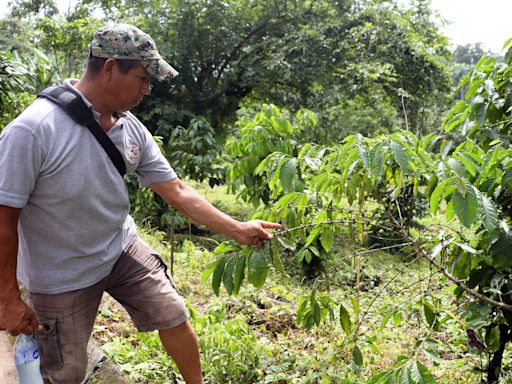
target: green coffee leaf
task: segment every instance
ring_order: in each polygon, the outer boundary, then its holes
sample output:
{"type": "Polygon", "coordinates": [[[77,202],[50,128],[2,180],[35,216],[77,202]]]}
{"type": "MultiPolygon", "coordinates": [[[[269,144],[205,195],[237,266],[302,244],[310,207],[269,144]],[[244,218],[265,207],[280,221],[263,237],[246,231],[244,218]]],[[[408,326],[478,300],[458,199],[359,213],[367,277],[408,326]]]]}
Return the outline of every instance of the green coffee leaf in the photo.
{"type": "Polygon", "coordinates": [[[248,281],[256,287],[261,288],[265,283],[268,272],[268,265],[266,257],[257,250],[253,250],[250,254],[248,260],[248,281]]]}
{"type": "Polygon", "coordinates": [[[233,283],[233,292],[236,296],[238,294],[241,286],[245,277],[245,271],[247,256],[243,255],[236,260],[236,265],[234,270],[233,283]]]}
{"type": "Polygon", "coordinates": [[[275,236],[271,241],[270,247],[270,251],[272,255],[272,257],[273,263],[275,267],[280,273],[285,274],[285,272],[281,256],[280,248],[279,245],[279,241],[277,241],[275,236]]]}
{"type": "Polygon", "coordinates": [[[358,346],[356,346],[358,345],[354,346],[352,353],[352,360],[354,364],[358,369],[359,372],[363,367],[364,362],[362,353],[358,346]]]}
{"type": "Polygon", "coordinates": [[[291,158],[284,159],[284,163],[280,169],[279,178],[285,191],[292,191],[293,181],[297,177],[297,159],[293,157],[291,158]]]}
{"type": "Polygon", "coordinates": [[[460,248],[469,253],[474,254],[478,253],[479,252],[468,244],[455,241],[451,242],[456,245],[460,248]]]}
{"type": "Polygon", "coordinates": [[[394,315],[394,311],[390,311],[384,316],[381,322],[380,329],[381,330],[385,328],[388,322],[393,315],[394,315]]]}
{"type": "Polygon", "coordinates": [[[408,366],[404,366],[397,371],[396,375],[398,380],[397,383],[400,384],[415,384],[411,377],[410,376],[409,368],[408,366]]]}
{"type": "Polygon", "coordinates": [[[398,164],[402,172],[402,173],[406,173],[409,169],[409,163],[407,155],[403,146],[401,142],[397,141],[391,141],[390,146],[393,156],[395,160],[398,164]]]}
{"type": "Polygon", "coordinates": [[[228,252],[234,251],[238,251],[242,248],[239,245],[231,241],[225,241],[220,244],[214,249],[214,253],[218,255],[222,255],[228,252]]]}
{"type": "Polygon", "coordinates": [[[503,229],[501,229],[499,236],[497,240],[490,248],[490,252],[492,256],[492,264],[496,269],[501,270],[511,269],[510,256],[510,251],[512,248],[512,231],[503,229]]]}
{"type": "Polygon", "coordinates": [[[478,209],[478,202],[476,194],[472,186],[469,186],[466,191],[465,196],[461,195],[459,190],[455,190],[453,196],[453,204],[455,212],[457,216],[461,222],[465,227],[470,227],[476,220],[478,209]]]}
{"type": "Polygon", "coordinates": [[[312,242],[316,240],[316,239],[320,234],[322,232],[322,228],[319,226],[318,226],[314,228],[313,229],[310,233],[306,241],[305,247],[309,246],[312,242]]]}
{"type": "Polygon", "coordinates": [[[321,308],[314,294],[311,297],[311,304],[314,322],[317,326],[320,325],[321,321],[321,308]]]}
{"type": "Polygon", "coordinates": [[[455,190],[454,181],[453,183],[454,178],[447,178],[438,183],[430,197],[430,202],[431,212],[435,214],[438,210],[442,199],[446,196],[448,192],[455,190]]]}
{"type": "Polygon", "coordinates": [[[326,226],[322,228],[320,241],[322,246],[326,252],[329,252],[331,248],[333,241],[333,230],[330,226],[326,226]]]}
{"type": "Polygon", "coordinates": [[[370,164],[368,150],[363,145],[359,144],[358,144],[357,148],[358,148],[359,159],[360,159],[363,166],[367,173],[370,173],[370,164]]]}
{"type": "Polygon", "coordinates": [[[218,296],[219,294],[220,284],[222,280],[225,267],[225,257],[222,257],[217,264],[213,272],[212,283],[212,287],[214,291],[214,293],[218,296]]]}
{"type": "Polygon", "coordinates": [[[484,227],[490,232],[496,229],[498,222],[498,211],[495,202],[490,199],[487,195],[483,193],[479,193],[479,196],[484,219],[483,222],[484,227]]]}
{"type": "Polygon", "coordinates": [[[436,321],[437,315],[435,314],[435,310],[433,306],[428,302],[425,300],[421,303],[423,304],[424,314],[428,325],[432,328],[434,325],[436,321]]]}
{"type": "Polygon", "coordinates": [[[379,181],[384,171],[384,154],[383,143],[378,143],[371,149],[370,156],[370,168],[372,176],[378,181],[379,181]]]}
{"type": "Polygon", "coordinates": [[[352,296],[351,295],[351,300],[354,312],[356,317],[358,317],[360,312],[360,306],[359,301],[356,297],[352,296]]]}
{"type": "Polygon", "coordinates": [[[230,296],[233,292],[234,284],[234,282],[233,274],[237,260],[237,256],[230,256],[225,266],[222,279],[224,287],[230,296]]]}
{"type": "Polygon", "coordinates": [[[489,352],[494,353],[498,351],[501,345],[500,338],[500,332],[499,327],[500,326],[496,325],[487,330],[487,332],[485,337],[485,341],[487,348],[491,351],[489,352]]]}
{"type": "Polygon", "coordinates": [[[351,334],[351,330],[352,326],[350,316],[346,308],[340,302],[340,323],[344,332],[349,336],[351,334]]]}
{"type": "Polygon", "coordinates": [[[219,264],[220,259],[211,264],[202,272],[201,280],[203,283],[207,283],[206,282],[210,276],[214,271],[217,266],[218,262],[219,264]]]}
{"type": "Polygon", "coordinates": [[[287,249],[289,249],[293,251],[296,249],[296,243],[280,235],[276,235],[278,236],[275,236],[281,245],[282,246],[287,249]]]}
{"type": "Polygon", "coordinates": [[[414,384],[436,384],[436,381],[433,376],[425,366],[421,362],[417,361],[413,361],[409,368],[410,377],[413,379],[414,384]]]}

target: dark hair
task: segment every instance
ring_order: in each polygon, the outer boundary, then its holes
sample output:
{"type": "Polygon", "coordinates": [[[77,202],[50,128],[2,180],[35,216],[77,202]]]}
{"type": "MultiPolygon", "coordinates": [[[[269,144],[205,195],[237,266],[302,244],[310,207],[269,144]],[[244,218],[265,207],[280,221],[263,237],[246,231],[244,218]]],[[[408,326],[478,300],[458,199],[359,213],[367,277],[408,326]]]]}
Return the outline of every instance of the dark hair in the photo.
{"type": "MultiPolygon", "coordinates": [[[[97,75],[107,60],[107,58],[103,58],[92,56],[90,52],[85,65],[85,70],[88,75],[97,75]]],[[[119,70],[122,74],[126,74],[132,69],[137,67],[140,65],[140,61],[136,60],[122,59],[115,59],[115,62],[119,70]]]]}

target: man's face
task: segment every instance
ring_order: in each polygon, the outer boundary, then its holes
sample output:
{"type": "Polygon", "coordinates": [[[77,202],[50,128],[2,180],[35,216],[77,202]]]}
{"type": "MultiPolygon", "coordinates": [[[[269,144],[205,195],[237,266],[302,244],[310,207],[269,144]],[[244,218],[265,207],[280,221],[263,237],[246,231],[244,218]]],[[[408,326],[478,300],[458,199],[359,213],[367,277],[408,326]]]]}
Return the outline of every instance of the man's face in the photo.
{"type": "Polygon", "coordinates": [[[151,77],[141,65],[131,69],[125,74],[121,73],[117,67],[113,68],[112,89],[116,106],[115,110],[122,112],[127,111],[140,104],[144,96],[148,95],[151,91],[151,77]]]}

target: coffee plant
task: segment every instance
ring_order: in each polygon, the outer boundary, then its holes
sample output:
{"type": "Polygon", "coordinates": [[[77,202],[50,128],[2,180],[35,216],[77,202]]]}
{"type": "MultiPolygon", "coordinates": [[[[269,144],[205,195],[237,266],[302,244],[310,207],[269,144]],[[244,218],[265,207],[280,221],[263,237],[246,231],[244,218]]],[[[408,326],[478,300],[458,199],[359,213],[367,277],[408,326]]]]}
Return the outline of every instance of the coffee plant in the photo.
{"type": "MultiPolygon", "coordinates": [[[[238,292],[245,277],[256,286],[263,285],[271,264],[283,272],[283,249],[294,252],[298,261],[308,260],[328,254],[337,235],[345,232],[364,245],[371,233],[394,233],[402,243],[396,247],[407,245],[415,255],[428,260],[434,270],[455,286],[454,292],[459,315],[451,314],[467,335],[470,350],[479,355],[489,357],[480,369],[485,373],[485,383],[497,383],[501,374],[504,350],[512,338],[512,264],[509,260],[512,244],[511,218],[512,204],[512,148],[510,142],[512,127],[512,39],[507,42],[508,51],[503,62],[498,62],[495,57],[484,56],[461,82],[468,90],[466,98],[455,105],[446,118],[441,135],[432,134],[421,138],[406,130],[372,138],[355,135],[348,137],[339,145],[323,146],[305,143],[296,154],[283,145],[267,155],[253,149],[244,151],[246,167],[238,169],[240,175],[247,173],[246,179],[259,180],[256,184],[246,184],[245,199],[256,199],[264,188],[269,209],[254,216],[282,222],[285,226],[265,248],[252,250],[243,247],[223,244],[216,250],[221,257],[205,273],[205,278],[212,274],[214,290],[218,293],[221,282],[230,294],[238,292]],[[426,198],[430,215],[444,217],[443,224],[432,223],[417,227],[414,218],[425,214],[424,210],[402,209],[400,198],[426,198]],[[459,144],[451,141],[445,133],[457,134],[459,144]],[[388,219],[384,224],[380,221],[385,215],[388,219]]],[[[339,321],[343,329],[353,340],[353,365],[357,368],[363,365],[360,343],[369,341],[361,337],[359,304],[353,299],[354,313],[350,313],[342,303],[334,303],[326,296],[313,291],[310,296],[303,298],[298,309],[298,321],[306,327],[323,324],[327,317],[339,321]]],[[[392,369],[376,374],[370,379],[370,383],[436,383],[434,377],[417,358],[422,352],[422,341],[418,341],[413,357],[399,357],[392,369]]],[[[418,303],[423,309],[426,323],[433,333],[447,321],[440,316],[444,311],[424,297],[418,303]]],[[[255,124],[247,124],[242,128],[260,137],[251,141],[253,147],[274,139],[274,132],[263,130],[255,124]]],[[[389,321],[392,311],[385,315],[382,321],[389,321]]]]}

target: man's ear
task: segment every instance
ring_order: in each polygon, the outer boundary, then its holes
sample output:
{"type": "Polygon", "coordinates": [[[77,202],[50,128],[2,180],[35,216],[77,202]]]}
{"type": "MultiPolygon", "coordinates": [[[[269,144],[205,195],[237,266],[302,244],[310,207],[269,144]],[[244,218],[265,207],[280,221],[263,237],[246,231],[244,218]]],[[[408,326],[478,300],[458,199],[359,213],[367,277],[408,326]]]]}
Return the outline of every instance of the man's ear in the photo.
{"type": "Polygon", "coordinates": [[[107,77],[110,78],[112,75],[115,69],[116,65],[115,59],[110,58],[105,61],[105,62],[102,70],[107,77]]]}

